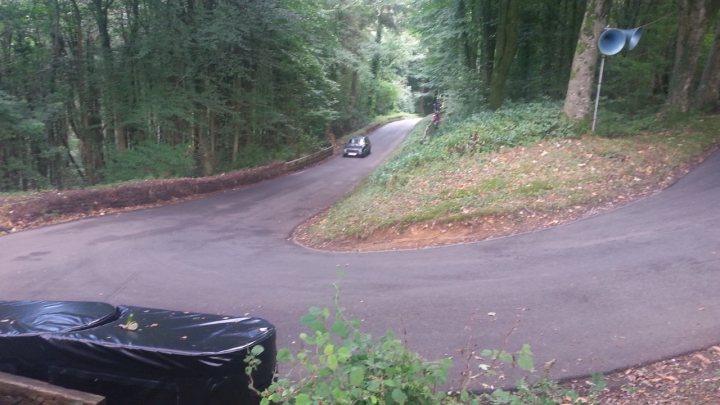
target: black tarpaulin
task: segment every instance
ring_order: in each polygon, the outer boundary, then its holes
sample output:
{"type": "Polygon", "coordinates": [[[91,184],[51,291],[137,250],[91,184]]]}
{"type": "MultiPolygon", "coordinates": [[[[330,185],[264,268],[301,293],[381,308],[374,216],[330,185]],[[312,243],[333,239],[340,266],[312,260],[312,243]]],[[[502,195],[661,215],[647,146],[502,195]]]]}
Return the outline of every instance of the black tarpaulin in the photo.
{"type": "Polygon", "coordinates": [[[262,318],[225,316],[126,306],[115,307],[99,303],[53,303],[34,301],[14,303],[3,302],[0,308],[0,329],[0,364],[14,364],[15,370],[4,370],[40,379],[62,386],[105,396],[110,404],[249,404],[257,402],[257,398],[248,385],[250,379],[245,372],[245,359],[252,346],[261,345],[265,349],[259,357],[263,364],[252,374],[254,386],[261,390],[269,385],[274,375],[276,350],[274,326],[262,318]],[[22,336],[26,337],[19,352],[16,344],[22,336]],[[2,308],[19,308],[25,310],[9,311],[2,308]]]}
{"type": "Polygon", "coordinates": [[[47,380],[47,369],[44,364],[47,356],[42,336],[48,334],[73,331],[95,326],[116,318],[120,314],[116,307],[105,303],[95,302],[51,301],[0,301],[0,371],[22,375],[43,380],[47,380]]]}
{"type": "Polygon", "coordinates": [[[23,336],[33,336],[41,334],[73,331],[90,327],[100,324],[117,317],[118,313],[117,308],[109,304],[98,302],[50,301],[0,301],[0,337],[23,336]]]}
{"type": "Polygon", "coordinates": [[[224,316],[126,306],[119,306],[120,316],[111,322],[89,329],[53,335],[46,338],[49,344],[56,347],[58,352],[75,362],[88,361],[87,368],[105,364],[112,364],[115,370],[140,371],[146,375],[157,374],[166,375],[169,371],[178,375],[188,373],[192,375],[234,372],[244,373],[245,367],[244,356],[249,348],[261,342],[274,339],[275,329],[270,323],[260,318],[224,316]],[[137,330],[128,329],[130,315],[137,324],[137,330]]]}

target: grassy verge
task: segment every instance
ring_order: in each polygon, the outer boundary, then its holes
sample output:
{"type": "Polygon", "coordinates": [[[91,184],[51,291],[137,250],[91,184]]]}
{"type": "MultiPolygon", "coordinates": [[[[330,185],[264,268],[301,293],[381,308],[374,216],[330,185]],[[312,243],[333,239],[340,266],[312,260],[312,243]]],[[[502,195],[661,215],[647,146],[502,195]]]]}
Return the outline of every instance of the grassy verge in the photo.
{"type": "Polygon", "coordinates": [[[615,206],[666,187],[702,157],[705,152],[720,142],[720,116],[709,116],[659,129],[643,131],[632,135],[609,133],[604,136],[576,136],[569,125],[560,118],[559,107],[552,104],[528,104],[494,113],[482,114],[461,122],[447,124],[429,139],[425,137],[425,124],[419,125],[410,136],[404,148],[385,166],[371,176],[351,194],[303,230],[304,241],[315,245],[348,243],[365,240],[408,237],[409,232],[434,229],[445,232],[454,225],[455,233],[464,240],[476,233],[484,235],[511,232],[526,225],[545,226],[576,218],[598,209],[615,206]]]}

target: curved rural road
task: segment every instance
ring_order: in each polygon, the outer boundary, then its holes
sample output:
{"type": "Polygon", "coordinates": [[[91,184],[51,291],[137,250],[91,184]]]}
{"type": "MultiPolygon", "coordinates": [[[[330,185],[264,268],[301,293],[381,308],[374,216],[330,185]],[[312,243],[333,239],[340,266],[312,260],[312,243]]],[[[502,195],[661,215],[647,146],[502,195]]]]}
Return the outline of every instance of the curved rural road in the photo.
{"type": "Polygon", "coordinates": [[[379,335],[392,329],[425,357],[457,356],[460,348],[516,348],[530,342],[538,362],[556,358],[555,378],[612,370],[718,344],[720,327],[720,154],[716,153],[694,171],[666,191],[612,212],[539,232],[470,244],[410,251],[363,253],[328,253],[301,248],[287,239],[292,228],[344,195],[393,151],[416,121],[401,121],[385,126],[372,134],[373,154],[364,159],[333,158],[307,170],[232,191],[181,204],[78,221],[0,237],[0,299],[94,300],[150,307],[237,315],[250,314],[268,319],[278,327],[279,347],[289,347],[303,329],[298,320],[310,306],[331,306],[339,269],[343,274],[341,299],[350,316],[364,320],[364,330],[379,335]]]}

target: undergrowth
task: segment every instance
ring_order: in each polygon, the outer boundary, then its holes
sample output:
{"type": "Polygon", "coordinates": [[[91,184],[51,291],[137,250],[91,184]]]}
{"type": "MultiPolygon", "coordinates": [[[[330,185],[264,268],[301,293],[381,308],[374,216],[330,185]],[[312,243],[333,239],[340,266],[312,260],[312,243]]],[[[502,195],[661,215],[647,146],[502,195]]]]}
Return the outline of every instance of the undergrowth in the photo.
{"type": "Polygon", "coordinates": [[[533,143],[543,139],[574,137],[575,133],[572,124],[561,117],[561,111],[557,103],[529,103],[510,106],[494,112],[488,111],[481,112],[464,119],[454,121],[450,119],[431,134],[430,139],[422,139],[424,132],[417,130],[412,133],[402,153],[397,155],[371,177],[373,183],[382,186],[399,181],[398,177],[411,170],[423,166],[428,166],[437,161],[452,161],[460,156],[471,155],[487,152],[495,151],[502,147],[511,147],[533,143]]]}
{"type": "MultiPolygon", "coordinates": [[[[540,376],[535,368],[534,356],[528,343],[513,353],[502,349],[485,349],[472,357],[480,363],[473,368],[479,372],[465,373],[459,391],[445,391],[453,361],[449,357],[430,362],[411,350],[390,331],[378,339],[361,331],[359,321],[348,319],[336,292],[333,309],[312,307],[301,321],[309,330],[299,335],[305,347],[294,354],[284,347],[278,351],[277,361],[291,370],[288,374],[278,375],[267,389],[257,393],[261,398],[260,405],[283,404],[306,405],[336,404],[377,405],[459,405],[504,404],[593,404],[605,386],[602,376],[595,376],[588,392],[584,395],[559,385],[547,377],[551,363],[545,366],[540,376]],[[474,392],[468,389],[469,382],[483,376],[496,377],[502,373],[500,365],[522,369],[528,375],[519,380],[513,389],[496,389],[484,392],[474,392]],[[530,376],[536,382],[530,383],[530,376]]],[[[260,363],[257,357],[265,349],[257,346],[249,351],[246,361],[248,365],[246,372],[249,376],[260,363]]]]}

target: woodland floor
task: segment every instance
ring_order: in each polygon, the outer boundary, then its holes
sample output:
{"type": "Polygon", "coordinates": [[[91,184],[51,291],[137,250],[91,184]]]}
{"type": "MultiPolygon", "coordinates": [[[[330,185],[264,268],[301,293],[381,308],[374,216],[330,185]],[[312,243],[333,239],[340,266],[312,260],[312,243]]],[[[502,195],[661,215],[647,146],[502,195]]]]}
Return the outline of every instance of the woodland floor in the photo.
{"type": "MultiPolygon", "coordinates": [[[[678,404],[720,404],[720,344],[700,351],[650,364],[630,368],[605,375],[608,385],[600,397],[600,404],[622,405],[649,404],[673,405],[678,404]]],[[[362,250],[410,248],[465,242],[528,232],[568,222],[627,203],[667,187],[668,183],[664,182],[634,195],[626,195],[619,204],[590,204],[569,212],[559,212],[554,215],[535,215],[531,212],[522,213],[521,218],[516,215],[499,216],[471,224],[444,224],[440,226],[418,226],[405,229],[401,232],[393,230],[374,234],[362,241],[362,250]]],[[[118,208],[105,208],[80,214],[64,214],[58,212],[31,222],[9,222],[2,213],[12,212],[13,203],[30,198],[43,198],[41,194],[34,197],[0,197],[0,235],[92,216],[98,216],[180,202],[199,197],[190,196],[161,203],[118,208]]],[[[299,243],[332,250],[347,250],[346,242],[335,246],[326,242],[318,244],[303,239],[303,226],[294,233],[299,243]]],[[[564,382],[563,386],[572,387],[583,393],[588,383],[584,380],[564,382]]],[[[165,180],[165,187],[172,181],[165,180]]],[[[686,166],[684,173],[691,168],[686,166]]]]}

